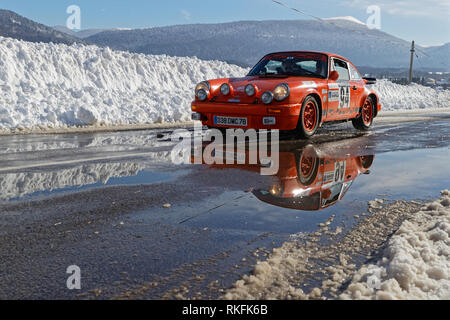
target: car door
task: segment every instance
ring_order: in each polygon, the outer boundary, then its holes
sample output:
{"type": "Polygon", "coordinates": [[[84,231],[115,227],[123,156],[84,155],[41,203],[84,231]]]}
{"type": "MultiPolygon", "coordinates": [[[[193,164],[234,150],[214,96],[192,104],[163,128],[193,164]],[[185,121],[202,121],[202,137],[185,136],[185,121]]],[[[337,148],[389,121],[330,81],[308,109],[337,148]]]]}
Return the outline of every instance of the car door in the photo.
{"type": "Polygon", "coordinates": [[[348,63],[350,73],[350,77],[351,97],[352,95],[351,102],[351,117],[355,117],[359,112],[360,107],[363,105],[363,97],[365,89],[365,85],[364,81],[359,73],[355,67],[350,63],[348,63]]]}
{"type": "Polygon", "coordinates": [[[333,71],[334,70],[338,72],[339,76],[338,80],[336,81],[329,80],[328,87],[329,91],[328,104],[328,115],[327,120],[336,120],[348,118],[348,117],[351,112],[351,98],[350,79],[350,75],[347,62],[337,58],[332,57],[331,62],[331,66],[330,70],[333,71]]]}

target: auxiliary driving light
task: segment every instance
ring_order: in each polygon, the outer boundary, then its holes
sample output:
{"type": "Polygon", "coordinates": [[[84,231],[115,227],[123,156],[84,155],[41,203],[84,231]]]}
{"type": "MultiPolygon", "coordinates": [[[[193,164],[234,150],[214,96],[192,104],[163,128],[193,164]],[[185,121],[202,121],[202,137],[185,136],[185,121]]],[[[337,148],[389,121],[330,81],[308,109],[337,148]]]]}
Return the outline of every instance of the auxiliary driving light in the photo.
{"type": "Polygon", "coordinates": [[[220,88],[221,94],[227,96],[225,95],[229,95],[231,91],[230,86],[226,83],[224,83],[220,88]]]}
{"type": "Polygon", "coordinates": [[[264,104],[269,104],[273,101],[274,97],[273,93],[269,91],[267,91],[262,94],[261,99],[264,104]]]}
{"type": "Polygon", "coordinates": [[[245,88],[245,91],[248,96],[252,96],[255,95],[256,91],[256,89],[252,84],[248,84],[245,88]]]}

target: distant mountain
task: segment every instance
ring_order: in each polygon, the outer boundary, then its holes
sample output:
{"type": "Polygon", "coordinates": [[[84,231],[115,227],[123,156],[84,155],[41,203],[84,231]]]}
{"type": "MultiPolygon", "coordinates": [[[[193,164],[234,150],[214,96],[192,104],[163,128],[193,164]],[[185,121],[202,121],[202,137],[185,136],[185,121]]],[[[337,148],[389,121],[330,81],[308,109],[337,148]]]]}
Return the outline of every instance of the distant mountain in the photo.
{"type": "Polygon", "coordinates": [[[92,36],[101,32],[110,31],[116,31],[131,30],[133,29],[125,28],[116,28],[96,29],[87,29],[78,31],[74,31],[70,29],[65,26],[56,26],[52,29],[68,34],[68,35],[82,39],[92,36]]]}
{"type": "MultiPolygon", "coordinates": [[[[291,50],[308,50],[325,51],[340,54],[348,58],[355,64],[359,66],[382,67],[409,67],[410,51],[410,43],[376,29],[370,29],[363,23],[353,17],[327,18],[324,22],[313,20],[253,21],[245,21],[217,24],[197,24],[118,31],[106,31],[95,34],[85,39],[90,42],[115,49],[148,54],[165,54],[175,56],[196,56],[202,59],[212,60],[216,59],[238,64],[244,66],[254,65],[263,55],[269,52],[291,50]]],[[[417,48],[427,53],[429,57],[418,51],[420,59],[419,67],[434,67],[450,69],[450,61],[447,49],[438,47],[422,48],[417,48]]]]}
{"type": "Polygon", "coordinates": [[[435,67],[441,68],[445,68],[446,66],[448,71],[448,67],[450,58],[450,42],[443,45],[424,48],[423,51],[427,53],[430,57],[430,59],[435,59],[438,63],[435,67]]]}
{"type": "Polygon", "coordinates": [[[50,42],[57,43],[72,44],[76,42],[80,43],[84,43],[84,41],[53,29],[42,24],[37,23],[8,10],[0,10],[0,36],[13,38],[31,42],[50,42]]]}

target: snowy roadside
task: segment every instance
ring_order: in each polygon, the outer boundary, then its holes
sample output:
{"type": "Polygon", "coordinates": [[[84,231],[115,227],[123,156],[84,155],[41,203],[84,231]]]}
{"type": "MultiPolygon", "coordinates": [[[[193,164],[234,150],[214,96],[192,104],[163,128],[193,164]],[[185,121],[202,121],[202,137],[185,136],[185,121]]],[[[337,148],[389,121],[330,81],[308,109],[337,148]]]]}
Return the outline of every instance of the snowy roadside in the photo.
{"type": "Polygon", "coordinates": [[[384,251],[383,256],[377,263],[365,265],[356,272],[351,283],[346,290],[340,297],[344,299],[434,299],[450,300],[450,191],[444,190],[441,199],[428,204],[419,211],[403,222],[398,231],[393,235],[384,251]]]}
{"type": "Polygon", "coordinates": [[[243,276],[222,298],[227,299],[407,299],[450,299],[450,239],[450,194],[448,190],[442,192],[442,198],[424,206],[417,202],[396,201],[387,205],[380,199],[369,202],[369,216],[365,213],[361,215],[359,223],[340,238],[343,229],[339,225],[333,230],[329,229],[334,217],[319,225],[321,229],[306,238],[287,241],[279,248],[275,248],[266,260],[257,262],[252,274],[243,276]],[[331,240],[329,244],[320,241],[326,236],[331,240]],[[364,261],[377,261],[373,263],[361,265],[364,261]]]}
{"type": "MultiPolygon", "coordinates": [[[[204,61],[194,57],[171,57],[163,55],[153,55],[135,54],[93,46],[33,43],[8,38],[0,37],[0,134],[49,133],[110,131],[186,125],[190,120],[191,111],[190,106],[195,85],[202,80],[229,77],[241,77],[249,73],[247,69],[219,61],[204,61]]],[[[381,119],[385,112],[408,112],[413,111],[427,114],[430,110],[450,113],[450,90],[440,91],[419,85],[403,86],[381,79],[373,87],[380,94],[382,106],[381,119]]]]}
{"type": "Polygon", "coordinates": [[[89,126],[93,129],[108,126],[131,126],[180,123],[190,121],[190,104],[193,98],[195,85],[204,79],[245,76],[247,69],[219,61],[204,61],[194,57],[171,57],[163,55],[153,55],[135,54],[92,46],[45,43],[33,43],[0,37],[0,130],[5,131],[15,129],[20,132],[31,128],[34,132],[73,127],[84,127],[89,126]]]}

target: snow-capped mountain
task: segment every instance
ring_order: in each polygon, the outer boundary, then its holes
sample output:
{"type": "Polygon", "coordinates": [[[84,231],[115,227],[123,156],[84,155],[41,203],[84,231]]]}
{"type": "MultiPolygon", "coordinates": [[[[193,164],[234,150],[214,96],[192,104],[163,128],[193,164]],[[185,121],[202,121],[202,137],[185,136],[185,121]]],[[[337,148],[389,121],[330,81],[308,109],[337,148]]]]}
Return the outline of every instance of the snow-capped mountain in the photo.
{"type": "Polygon", "coordinates": [[[445,68],[448,70],[449,63],[450,59],[450,42],[440,46],[433,46],[425,48],[424,50],[430,57],[431,58],[436,59],[437,63],[438,63],[437,68],[445,68]]]}
{"type": "MultiPolygon", "coordinates": [[[[390,68],[388,67],[405,68],[409,67],[410,43],[378,30],[370,30],[364,23],[353,17],[338,17],[322,19],[322,21],[310,20],[256,21],[246,21],[216,24],[197,24],[141,29],[89,29],[75,32],[63,26],[51,28],[32,21],[10,11],[0,9],[0,36],[9,37],[34,42],[49,42],[71,44],[75,42],[86,44],[91,43],[116,49],[139,53],[154,54],[164,54],[183,57],[196,56],[205,60],[220,60],[247,67],[255,64],[259,58],[268,52],[290,50],[309,50],[326,51],[340,54],[348,58],[358,66],[390,68]]],[[[450,43],[441,46],[423,47],[417,46],[419,59],[416,63],[416,68],[437,68],[445,71],[450,70],[450,43]]]]}
{"type": "Polygon", "coordinates": [[[84,41],[53,29],[42,24],[35,22],[8,10],[0,10],[0,36],[23,40],[33,42],[50,42],[57,43],[72,44],[76,42],[80,43],[84,43],[84,41]]]}
{"type": "MultiPolygon", "coordinates": [[[[255,64],[260,57],[269,52],[289,50],[308,50],[327,51],[343,55],[359,66],[384,67],[409,67],[410,51],[410,42],[395,37],[379,30],[369,28],[362,22],[352,17],[339,17],[322,20],[245,21],[217,24],[197,24],[119,31],[106,31],[90,36],[87,40],[98,45],[107,46],[116,49],[149,54],[166,54],[176,56],[196,56],[205,60],[216,59],[248,66],[255,64]]],[[[442,50],[435,47],[426,49],[418,47],[418,54],[421,67],[436,67],[450,69],[450,60],[448,55],[439,53],[435,56],[432,50],[442,50]],[[422,52],[429,52],[429,57],[422,52]]]]}
{"type": "Polygon", "coordinates": [[[79,38],[82,39],[92,36],[101,32],[113,30],[114,29],[89,29],[77,31],[74,31],[64,26],[59,25],[52,28],[55,29],[55,30],[69,35],[73,37],[79,38]]]}
{"type": "Polygon", "coordinates": [[[133,29],[127,28],[113,28],[93,29],[87,29],[78,31],[74,31],[70,29],[65,26],[61,26],[59,25],[52,28],[58,31],[62,32],[74,37],[82,39],[92,36],[101,32],[110,31],[116,31],[131,30],[133,29]]]}

